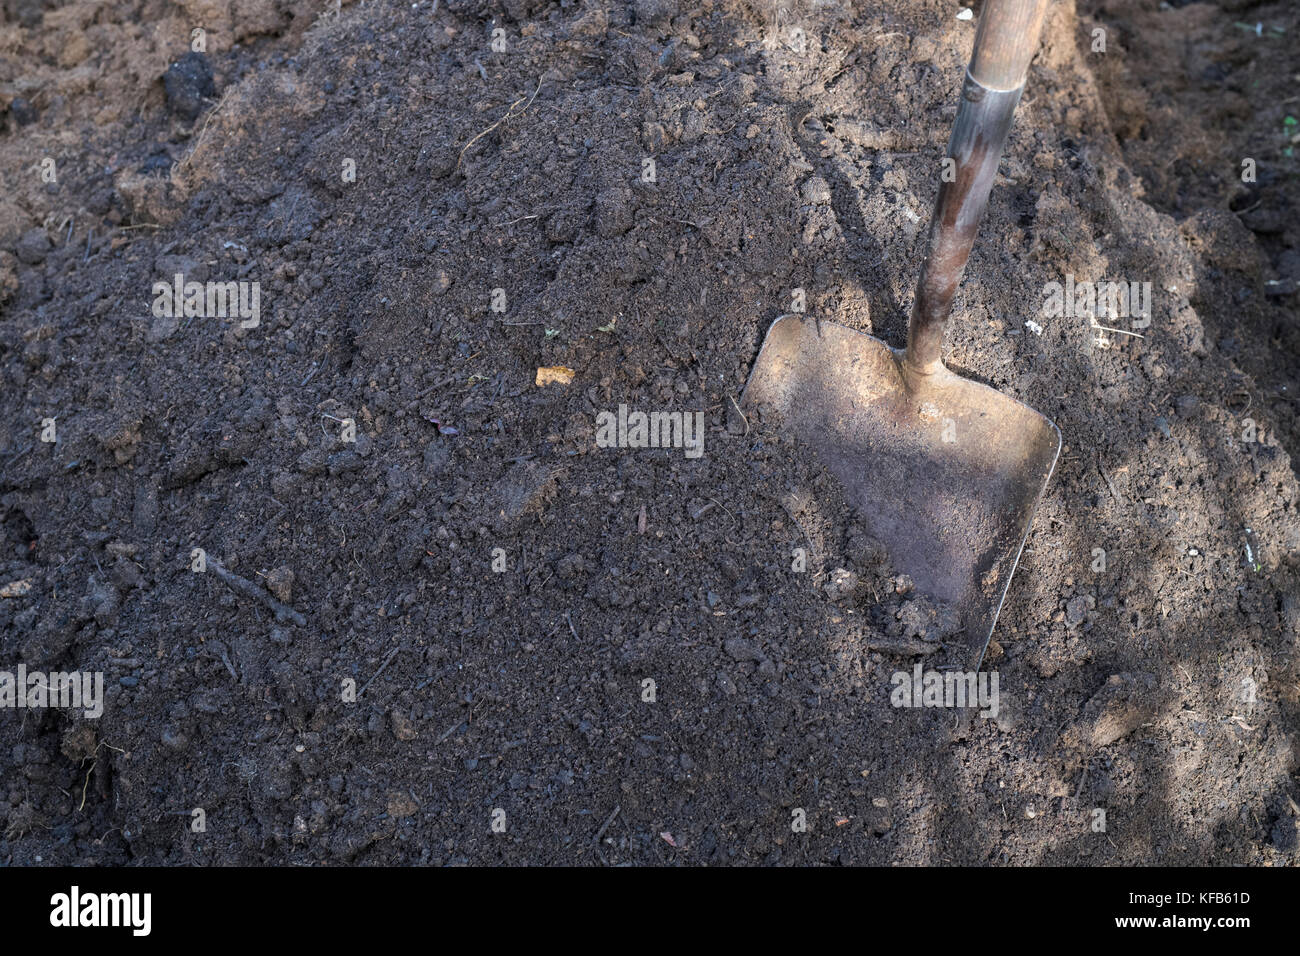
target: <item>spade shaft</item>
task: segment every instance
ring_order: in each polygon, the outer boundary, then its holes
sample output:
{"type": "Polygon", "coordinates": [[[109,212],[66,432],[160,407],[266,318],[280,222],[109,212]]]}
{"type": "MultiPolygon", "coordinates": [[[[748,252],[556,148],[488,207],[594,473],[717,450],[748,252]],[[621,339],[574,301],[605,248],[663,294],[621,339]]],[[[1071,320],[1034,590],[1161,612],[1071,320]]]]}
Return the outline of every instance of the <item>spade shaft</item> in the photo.
{"type": "Polygon", "coordinates": [[[933,374],[940,365],[944,331],[954,296],[978,231],[1004,145],[1023,87],[1028,65],[1036,49],[1048,0],[988,0],[980,19],[972,57],[965,76],[959,108],[949,142],[928,239],[927,253],[919,279],[911,315],[905,362],[910,372],[933,374]]]}

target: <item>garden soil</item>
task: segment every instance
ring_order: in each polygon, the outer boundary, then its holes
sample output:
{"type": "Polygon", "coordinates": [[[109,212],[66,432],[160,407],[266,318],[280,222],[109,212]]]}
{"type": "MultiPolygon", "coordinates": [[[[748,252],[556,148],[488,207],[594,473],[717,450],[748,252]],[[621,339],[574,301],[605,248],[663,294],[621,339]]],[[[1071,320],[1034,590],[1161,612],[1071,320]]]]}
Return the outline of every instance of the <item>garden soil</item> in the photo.
{"type": "Polygon", "coordinates": [[[776,316],[802,310],[900,344],[974,24],[947,0],[769,5],[703,0],[310,3],[299,0],[4,1],[0,32],[0,594],[0,671],[102,673],[103,715],[68,708],[0,709],[0,864],[1296,864],[1300,573],[1297,287],[1300,283],[1298,11],[1284,3],[1057,2],[1052,8],[947,335],[950,364],[1053,418],[1065,444],[1004,606],[984,668],[999,679],[996,708],[896,707],[916,672],[941,660],[951,623],[894,571],[798,435],[737,404],[764,333],[776,316]],[[1053,315],[1051,283],[1149,282],[1149,314],[1053,315]],[[601,425],[623,407],[699,421],[701,441],[684,447],[608,447],[601,425]],[[168,315],[166,290],[177,274],[197,283],[257,282],[256,315],[168,315]]]}

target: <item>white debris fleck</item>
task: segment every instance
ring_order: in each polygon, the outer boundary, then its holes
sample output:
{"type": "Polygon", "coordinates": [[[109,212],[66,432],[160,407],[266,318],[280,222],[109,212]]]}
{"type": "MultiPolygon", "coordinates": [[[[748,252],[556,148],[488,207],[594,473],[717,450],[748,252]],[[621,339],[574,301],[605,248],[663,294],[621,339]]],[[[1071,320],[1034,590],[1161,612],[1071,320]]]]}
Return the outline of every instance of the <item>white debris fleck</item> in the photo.
{"type": "Polygon", "coordinates": [[[1038,336],[1042,336],[1043,328],[1037,323],[1033,319],[1025,321],[1025,327],[1038,336]]]}
{"type": "Polygon", "coordinates": [[[967,7],[960,10],[956,15],[957,19],[967,21],[973,19],[974,15],[972,9],[967,7]]]}

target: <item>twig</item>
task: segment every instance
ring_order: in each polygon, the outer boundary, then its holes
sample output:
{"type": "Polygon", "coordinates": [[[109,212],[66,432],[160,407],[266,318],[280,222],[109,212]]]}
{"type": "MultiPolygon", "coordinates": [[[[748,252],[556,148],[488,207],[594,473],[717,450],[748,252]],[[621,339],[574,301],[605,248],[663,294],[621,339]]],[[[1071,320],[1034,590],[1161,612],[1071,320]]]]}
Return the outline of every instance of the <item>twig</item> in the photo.
{"type": "Polygon", "coordinates": [[[82,811],[85,806],[88,784],[91,774],[97,765],[97,758],[95,758],[87,772],[83,784],[81,798],[81,802],[78,808],[78,812],[82,811]]]}
{"type": "Polygon", "coordinates": [[[710,496],[709,501],[723,509],[737,526],[741,524],[734,514],[724,505],[710,496]]]}
{"type": "Polygon", "coordinates": [[[1093,319],[1091,323],[1091,328],[1098,330],[1103,331],[1126,335],[1138,338],[1146,338],[1142,334],[1122,329],[1103,326],[1098,323],[1093,319]]]}
{"type": "Polygon", "coordinates": [[[169,178],[175,175],[184,175],[195,157],[207,144],[207,133],[213,118],[219,114],[236,86],[232,85],[226,88],[216,106],[205,116],[203,125],[198,135],[195,139],[193,148],[184,156],[180,162],[175,164],[169,174],[169,178]]]}
{"type": "Polygon", "coordinates": [[[593,838],[593,842],[598,844],[601,839],[621,811],[621,805],[617,805],[603,823],[593,838]]]}
{"type": "Polygon", "coordinates": [[[457,722],[447,729],[438,739],[436,743],[440,744],[453,734],[458,729],[466,722],[462,719],[458,719],[457,722]]]}
{"type": "Polygon", "coordinates": [[[1120,497],[1113,484],[1110,478],[1104,469],[1102,463],[1100,450],[1096,454],[1096,458],[1098,470],[1103,478],[1113,497],[1118,501],[1120,497]]]}
{"type": "Polygon", "coordinates": [[[748,420],[733,397],[728,395],[729,400],[744,423],[745,427],[745,431],[741,437],[747,436],[747,435],[750,428],[748,420]]]}
{"type": "Polygon", "coordinates": [[[456,169],[460,168],[465,153],[473,144],[509,119],[515,115],[515,108],[526,99],[528,101],[520,112],[520,115],[529,108],[540,90],[543,78],[539,77],[538,85],[531,97],[522,97],[514,102],[503,116],[498,120],[472,138],[462,149],[459,154],[456,169]]]}
{"type": "Polygon", "coordinates": [[[392,649],[375,673],[360,690],[357,695],[358,700],[363,695],[365,691],[383,672],[391,661],[402,648],[400,646],[392,649]]]}
{"type": "Polygon", "coordinates": [[[1074,803],[1077,805],[1085,783],[1090,767],[1092,757],[1090,756],[1085,760],[1081,775],[1074,795],[1074,803]]]}
{"type": "Polygon", "coordinates": [[[268,521],[264,523],[257,533],[241,546],[244,552],[250,553],[258,547],[266,536],[271,528],[275,526],[287,512],[287,508],[281,506],[279,511],[268,521]]]}
{"type": "Polygon", "coordinates": [[[273,612],[278,623],[290,622],[304,628],[307,622],[303,615],[277,600],[262,588],[250,581],[230,571],[209,557],[207,566],[215,575],[237,593],[262,603],[273,612]]]}
{"type": "Polygon", "coordinates": [[[230,659],[227,649],[223,643],[218,641],[213,643],[218,651],[221,660],[226,667],[232,678],[237,684],[239,681],[239,676],[230,659]]]}

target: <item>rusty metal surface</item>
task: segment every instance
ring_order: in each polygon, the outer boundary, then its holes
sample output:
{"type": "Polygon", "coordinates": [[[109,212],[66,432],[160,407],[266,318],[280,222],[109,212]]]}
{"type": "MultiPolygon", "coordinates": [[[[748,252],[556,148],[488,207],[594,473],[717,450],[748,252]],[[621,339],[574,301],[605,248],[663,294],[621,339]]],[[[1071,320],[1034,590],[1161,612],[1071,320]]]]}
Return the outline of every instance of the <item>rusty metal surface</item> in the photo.
{"type": "Polygon", "coordinates": [[[964,632],[946,650],[947,662],[974,670],[982,659],[1040,497],[1053,470],[1062,440],[1054,423],[1022,403],[940,366],[932,375],[918,374],[904,369],[901,352],[872,337],[837,324],[787,316],[777,320],[769,330],[742,397],[742,406],[774,408],[797,439],[809,446],[836,477],[873,535],[887,548],[896,571],[910,575],[918,589],[959,609],[964,632]]]}
{"type": "Polygon", "coordinates": [[[946,156],[954,163],[953,177],[942,177],[927,238],[927,250],[913,303],[908,332],[908,363],[916,369],[927,370],[940,367],[944,331],[955,295],[977,233],[999,165],[1000,157],[1022,90],[996,91],[984,87],[967,73],[946,156]]]}

